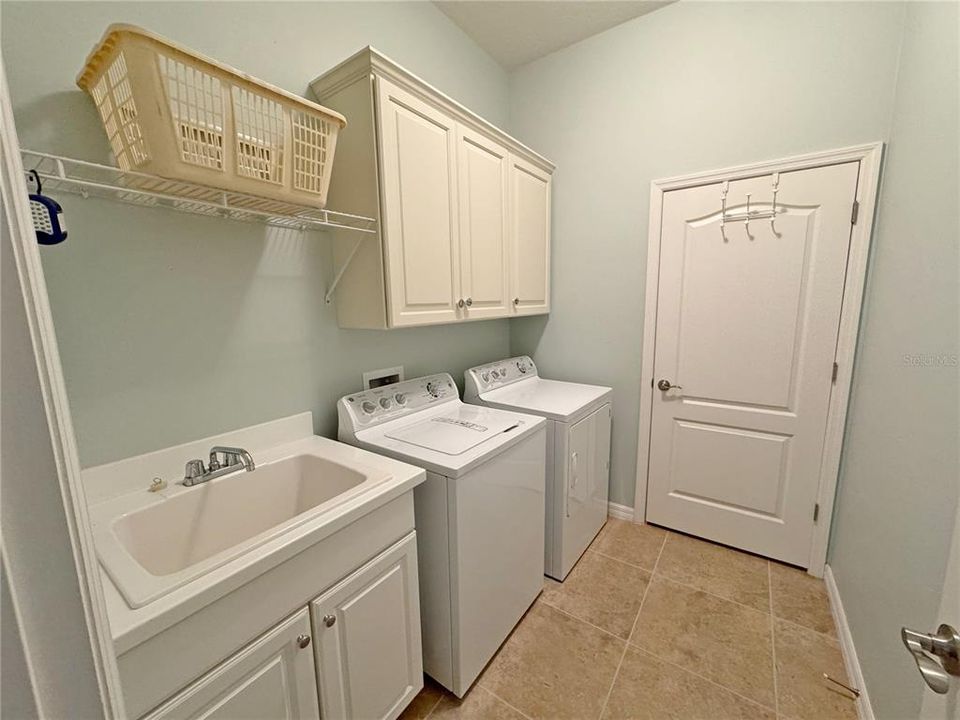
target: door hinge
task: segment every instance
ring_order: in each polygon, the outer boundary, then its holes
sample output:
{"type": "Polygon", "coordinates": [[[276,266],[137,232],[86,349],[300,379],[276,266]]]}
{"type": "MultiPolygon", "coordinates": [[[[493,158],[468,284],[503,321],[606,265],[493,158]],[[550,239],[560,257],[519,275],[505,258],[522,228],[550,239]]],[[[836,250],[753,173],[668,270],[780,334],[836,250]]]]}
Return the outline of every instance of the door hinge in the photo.
{"type": "Polygon", "coordinates": [[[837,380],[839,367],[837,362],[834,361],[832,369],[831,382],[835,384],[837,380]]]}
{"type": "Polygon", "coordinates": [[[859,213],[859,209],[860,205],[858,201],[854,200],[852,207],[851,220],[851,224],[855,225],[857,222],[859,213]]]}
{"type": "Polygon", "coordinates": [[[813,517],[813,521],[816,523],[818,521],[820,508],[819,503],[816,503],[814,509],[813,517]]]}

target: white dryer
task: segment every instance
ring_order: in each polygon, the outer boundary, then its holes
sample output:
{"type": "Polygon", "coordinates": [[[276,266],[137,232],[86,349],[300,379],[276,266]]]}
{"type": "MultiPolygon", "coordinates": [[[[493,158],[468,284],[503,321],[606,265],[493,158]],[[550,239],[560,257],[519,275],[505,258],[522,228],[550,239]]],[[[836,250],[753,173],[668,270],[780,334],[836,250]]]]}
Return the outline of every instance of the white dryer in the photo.
{"type": "Polygon", "coordinates": [[[612,388],[542,379],[533,361],[526,355],[471,368],[465,374],[464,400],[469,403],[539,415],[547,419],[545,545],[545,570],[547,575],[562,581],[603,526],[608,514],[610,444],[612,411],[612,388]]]}
{"type": "Polygon", "coordinates": [[[543,418],[463,404],[449,374],[439,374],[351,394],[338,400],[339,440],[425,468],[428,479],[414,490],[424,671],[461,698],[541,591],[544,571],[545,455],[546,429],[543,418]]]}

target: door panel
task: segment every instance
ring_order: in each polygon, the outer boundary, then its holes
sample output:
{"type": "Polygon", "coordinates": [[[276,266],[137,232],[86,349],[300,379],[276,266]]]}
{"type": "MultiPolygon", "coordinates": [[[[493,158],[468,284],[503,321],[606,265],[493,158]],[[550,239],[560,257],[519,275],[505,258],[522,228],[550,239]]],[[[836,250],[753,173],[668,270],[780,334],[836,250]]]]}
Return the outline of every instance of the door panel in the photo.
{"type": "Polygon", "coordinates": [[[465,298],[464,317],[473,319],[506,316],[508,312],[508,254],[507,250],[508,154],[505,149],[483,136],[459,125],[458,130],[458,147],[460,231],[461,295],[465,298]]]}
{"type": "Polygon", "coordinates": [[[456,129],[452,120],[410,94],[381,79],[378,83],[379,121],[383,191],[385,248],[390,271],[388,277],[391,325],[398,326],[457,320],[456,300],[459,296],[458,226],[456,190],[456,129]]]}
{"type": "MultiPolygon", "coordinates": [[[[647,518],[653,522],[802,566],[808,562],[844,280],[859,166],[858,162],[780,174],[777,219],[720,224],[721,184],[666,192],[663,207],[654,376],[680,387],[654,392],[647,518]]],[[[727,213],[742,213],[749,193],[752,210],[770,210],[771,176],[729,183],[727,213]]]]}
{"type": "Polygon", "coordinates": [[[520,315],[544,313],[549,312],[549,273],[551,178],[548,174],[519,158],[511,156],[510,173],[511,201],[510,205],[512,258],[511,267],[512,299],[514,314],[520,315]]]}
{"type": "Polygon", "coordinates": [[[172,720],[176,718],[215,720],[260,720],[264,718],[303,720],[320,717],[313,652],[298,641],[301,637],[310,637],[311,631],[308,611],[304,609],[216,668],[150,715],[146,720],[172,720]]]}
{"type": "Polygon", "coordinates": [[[422,686],[422,663],[415,535],[410,535],[310,604],[317,639],[316,648],[322,713],[325,720],[364,718],[368,720],[397,717],[422,686]]]}

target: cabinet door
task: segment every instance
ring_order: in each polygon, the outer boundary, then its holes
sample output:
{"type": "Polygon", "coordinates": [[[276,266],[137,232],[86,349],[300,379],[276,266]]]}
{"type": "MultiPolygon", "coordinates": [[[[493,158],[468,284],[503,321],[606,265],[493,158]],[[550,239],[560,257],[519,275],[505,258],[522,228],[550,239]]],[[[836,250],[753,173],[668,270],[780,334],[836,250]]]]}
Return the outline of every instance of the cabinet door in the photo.
{"type": "Polygon", "coordinates": [[[303,609],[210,672],[180,694],[149,715],[146,720],[200,719],[209,720],[261,720],[265,718],[299,720],[320,717],[314,657],[309,646],[311,631],[308,611],[303,609]]]}
{"type": "Polygon", "coordinates": [[[423,681],[415,534],[411,534],[310,604],[317,639],[316,648],[322,712],[324,720],[396,718],[422,687],[423,681]]]}
{"type": "Polygon", "coordinates": [[[462,312],[464,318],[475,319],[507,316],[509,312],[507,221],[509,155],[505,149],[491,140],[463,126],[458,126],[457,139],[458,178],[460,223],[460,267],[461,291],[464,301],[462,312]]]}
{"type": "Polygon", "coordinates": [[[378,95],[381,182],[383,199],[382,230],[388,271],[386,279],[390,326],[401,326],[458,320],[457,303],[459,297],[458,219],[456,185],[456,125],[450,118],[414,96],[382,79],[377,79],[378,95]]]}
{"type": "Polygon", "coordinates": [[[549,284],[551,175],[514,155],[510,157],[510,222],[512,303],[514,315],[549,313],[549,284]]]}

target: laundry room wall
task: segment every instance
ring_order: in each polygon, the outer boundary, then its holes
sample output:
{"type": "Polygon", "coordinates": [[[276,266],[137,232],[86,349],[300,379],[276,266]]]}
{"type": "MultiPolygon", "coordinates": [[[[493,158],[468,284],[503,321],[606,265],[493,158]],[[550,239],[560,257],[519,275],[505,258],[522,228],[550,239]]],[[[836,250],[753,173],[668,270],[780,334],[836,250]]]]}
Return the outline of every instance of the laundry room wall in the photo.
{"type": "Polygon", "coordinates": [[[896,3],[715,3],[677,2],[520,68],[511,75],[511,130],[558,164],[553,193],[552,314],[511,321],[511,351],[531,354],[546,376],[614,386],[615,393],[611,501],[630,506],[634,504],[639,395],[641,362],[650,182],[659,178],[885,139],[888,135],[905,7],[896,3]]]}
{"type": "MultiPolygon", "coordinates": [[[[332,272],[328,238],[320,233],[300,233],[57,194],[64,207],[70,235],[66,243],[41,250],[82,465],[89,466],[310,409],[319,433],[336,436],[336,398],[361,386],[361,371],[404,364],[407,377],[448,370],[461,382],[466,367],[509,355],[509,328],[506,320],[392,331],[341,330],[336,326],[335,305],[325,305],[323,296],[332,272]]],[[[111,22],[138,24],[295,93],[306,94],[309,81],[364,46],[371,44],[494,123],[505,126],[508,116],[508,81],[506,73],[431,3],[180,2],[2,2],[0,14],[4,58],[22,147],[109,163],[108,144],[91,100],[73,82],[87,55],[111,22]]]]}
{"type": "MultiPolygon", "coordinates": [[[[895,103],[868,277],[867,299],[862,319],[829,556],[877,718],[917,718],[924,696],[931,696],[899,638],[901,625],[929,633],[942,623],[960,622],[960,606],[939,610],[949,567],[950,541],[960,499],[960,336],[960,142],[960,58],[957,51],[960,8],[956,3],[908,3],[895,103]]],[[[954,713],[960,696],[953,691],[954,713]]]]}

